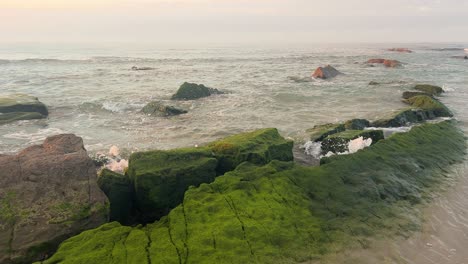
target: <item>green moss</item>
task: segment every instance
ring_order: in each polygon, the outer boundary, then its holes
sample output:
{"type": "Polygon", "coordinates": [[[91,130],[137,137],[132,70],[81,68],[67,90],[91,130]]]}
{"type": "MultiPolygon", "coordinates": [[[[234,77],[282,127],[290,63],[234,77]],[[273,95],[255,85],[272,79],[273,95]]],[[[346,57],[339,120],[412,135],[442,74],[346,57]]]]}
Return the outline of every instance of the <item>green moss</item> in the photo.
{"type": "Polygon", "coordinates": [[[410,104],[411,106],[416,107],[425,111],[431,116],[440,117],[452,117],[453,115],[449,109],[442,103],[433,97],[423,95],[421,96],[415,96],[408,99],[404,100],[404,102],[410,104]]]}
{"type": "Polygon", "coordinates": [[[182,203],[159,221],[144,227],[124,227],[114,223],[104,225],[99,228],[85,232],[62,243],[57,253],[45,263],[150,263],[193,263],[301,263],[319,259],[325,254],[336,252],[345,247],[365,247],[369,246],[368,237],[380,234],[403,234],[415,229],[408,210],[428,194],[429,187],[442,180],[442,172],[452,163],[461,161],[466,148],[463,134],[451,120],[439,123],[417,126],[407,133],[396,134],[352,155],[338,156],[331,163],[318,167],[301,167],[289,162],[273,161],[264,167],[244,162],[233,171],[219,177],[211,184],[202,184],[197,188],[190,188],[186,193],[182,203]],[[135,237],[129,241],[129,234],[134,232],[135,237]]]}
{"type": "Polygon", "coordinates": [[[351,140],[361,137],[365,139],[372,138],[372,144],[376,143],[380,140],[384,139],[383,131],[379,130],[346,130],[346,131],[330,135],[322,141],[322,154],[324,155],[329,152],[338,153],[342,153],[348,151],[348,145],[351,140]]]}
{"type": "Polygon", "coordinates": [[[424,84],[419,84],[415,86],[414,89],[417,90],[421,91],[427,94],[432,96],[437,95],[439,95],[445,91],[441,88],[442,87],[432,85],[424,84]]]}
{"type": "Polygon", "coordinates": [[[364,119],[353,119],[345,122],[345,129],[350,130],[362,130],[365,128],[370,126],[370,122],[368,120],[364,119]]]}
{"type": "Polygon", "coordinates": [[[272,160],[291,161],[293,160],[293,156],[292,152],[293,142],[285,139],[279,134],[277,129],[272,128],[262,129],[251,132],[234,135],[212,143],[207,146],[212,150],[219,162],[217,168],[217,172],[220,176],[226,172],[234,170],[237,166],[243,162],[248,161],[252,163],[261,165],[266,164],[272,160]]]}
{"type": "Polygon", "coordinates": [[[310,140],[315,142],[322,141],[328,136],[337,133],[344,131],[346,129],[344,124],[334,124],[328,123],[330,124],[318,125],[312,128],[305,131],[310,134],[310,140]]]}
{"type": "MultiPolygon", "coordinates": [[[[419,123],[424,121],[433,119],[439,116],[431,109],[408,108],[393,113],[389,115],[375,121],[371,123],[371,126],[376,127],[396,127],[407,126],[411,124],[419,123]]],[[[419,96],[415,96],[410,98],[410,100],[414,100],[412,99],[419,96]]]]}
{"type": "Polygon", "coordinates": [[[202,84],[189,83],[185,82],[180,87],[176,93],[172,96],[172,100],[191,100],[198,99],[203,97],[207,97],[213,94],[219,94],[223,93],[221,92],[216,89],[207,87],[202,84]]]}
{"type": "Polygon", "coordinates": [[[145,223],[154,221],[167,214],[169,210],[181,203],[185,192],[189,186],[196,186],[206,182],[212,182],[216,175],[217,160],[213,157],[212,152],[206,148],[188,148],[184,149],[180,149],[164,151],[157,150],[157,151],[142,152],[131,154],[129,161],[129,167],[127,172],[134,186],[135,190],[136,209],[140,215],[140,221],[145,223]]]}
{"type": "Polygon", "coordinates": [[[114,172],[107,169],[103,169],[100,173],[97,182],[100,188],[101,188],[108,198],[110,203],[110,221],[117,221],[123,224],[129,224],[133,222],[132,218],[133,212],[134,194],[134,190],[133,183],[127,175],[122,175],[114,172]]]}
{"type": "Polygon", "coordinates": [[[402,98],[404,99],[408,99],[415,96],[426,95],[428,94],[423,92],[406,91],[404,93],[403,91],[402,98]]]}

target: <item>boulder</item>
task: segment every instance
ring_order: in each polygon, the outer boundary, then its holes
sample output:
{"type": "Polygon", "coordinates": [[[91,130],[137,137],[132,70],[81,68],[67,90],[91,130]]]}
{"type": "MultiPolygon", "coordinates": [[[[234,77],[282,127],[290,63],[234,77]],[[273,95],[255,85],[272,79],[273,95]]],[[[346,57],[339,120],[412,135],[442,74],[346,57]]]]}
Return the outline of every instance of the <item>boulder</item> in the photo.
{"type": "Polygon", "coordinates": [[[47,138],[42,145],[31,146],[15,155],[0,155],[0,263],[30,263],[36,260],[40,260],[53,252],[60,242],[85,230],[96,227],[108,221],[108,203],[107,199],[96,183],[96,168],[84,148],[82,139],[70,134],[65,134],[47,138]]]}
{"type": "Polygon", "coordinates": [[[128,176],[117,173],[107,169],[103,169],[100,173],[97,181],[98,185],[108,198],[110,203],[110,221],[117,221],[122,224],[127,225],[131,224],[134,220],[130,217],[133,215],[133,210],[134,190],[132,182],[128,176]]]}
{"type": "Polygon", "coordinates": [[[345,127],[344,124],[337,124],[327,123],[329,124],[317,125],[310,129],[305,130],[310,136],[310,140],[314,142],[318,142],[324,140],[327,136],[344,131],[345,131],[345,127]]]}
{"type": "Polygon", "coordinates": [[[266,129],[262,129],[251,132],[234,135],[209,144],[208,146],[214,154],[218,161],[217,173],[220,175],[233,170],[240,164],[247,161],[259,165],[263,165],[268,163],[273,160],[286,161],[293,161],[293,141],[287,140],[282,137],[275,128],[268,128],[266,129]]]}
{"type": "Polygon", "coordinates": [[[210,88],[205,86],[202,84],[198,84],[185,82],[185,83],[181,85],[177,92],[172,96],[172,100],[193,100],[201,98],[210,96],[214,94],[222,94],[224,93],[214,88],[210,88]]]}
{"type": "Polygon", "coordinates": [[[407,126],[413,123],[417,123],[422,122],[426,120],[432,119],[436,117],[431,112],[420,109],[414,109],[410,108],[406,109],[392,113],[382,118],[372,122],[370,126],[377,127],[398,127],[407,126]]]}
{"type": "Polygon", "coordinates": [[[384,66],[393,68],[401,66],[401,62],[397,61],[398,60],[380,59],[370,59],[366,62],[369,64],[383,64],[384,66]]]}
{"type": "Polygon", "coordinates": [[[344,125],[346,130],[362,130],[365,128],[370,126],[370,122],[368,120],[364,119],[354,119],[346,121],[344,125]]]}
{"type": "Polygon", "coordinates": [[[143,223],[151,223],[163,216],[167,215],[171,209],[182,203],[185,191],[191,186],[198,186],[202,183],[208,183],[213,181],[216,176],[216,169],[218,162],[209,148],[185,148],[165,151],[161,150],[134,153],[130,156],[129,167],[127,173],[134,185],[135,195],[135,205],[137,212],[138,222],[143,223]]]}
{"type": "Polygon", "coordinates": [[[423,92],[406,91],[404,93],[403,91],[402,98],[404,99],[408,99],[415,96],[423,95],[427,95],[427,93],[423,92]]]}
{"type": "Polygon", "coordinates": [[[428,95],[434,96],[439,95],[445,91],[441,88],[441,87],[433,85],[425,84],[419,84],[414,87],[415,90],[421,91],[427,94],[428,95]]]}
{"type": "Polygon", "coordinates": [[[387,51],[397,52],[404,53],[412,53],[413,51],[407,48],[389,48],[391,49],[387,49],[387,51]]]}
{"type": "Polygon", "coordinates": [[[314,72],[312,75],[313,78],[328,79],[335,77],[340,74],[343,74],[337,70],[333,67],[329,65],[328,65],[324,67],[318,67],[314,72]]]}
{"type": "Polygon", "coordinates": [[[46,106],[42,103],[35,97],[23,94],[13,94],[15,95],[0,96],[0,125],[8,123],[19,120],[23,120],[40,119],[48,117],[48,110],[46,106]]]}
{"type": "Polygon", "coordinates": [[[149,102],[142,110],[142,112],[148,115],[153,116],[165,116],[163,117],[178,115],[187,113],[187,111],[182,109],[177,108],[173,106],[168,106],[163,104],[159,102],[149,102]]]}
{"type": "Polygon", "coordinates": [[[449,109],[442,103],[436,99],[430,96],[426,95],[421,95],[419,96],[415,96],[404,100],[405,103],[409,104],[413,107],[423,110],[427,113],[428,116],[441,117],[452,117],[453,115],[449,109]]]}
{"type": "Polygon", "coordinates": [[[384,139],[384,134],[382,130],[346,130],[346,131],[335,134],[329,136],[324,140],[322,142],[322,154],[325,155],[330,152],[335,153],[343,153],[349,151],[348,147],[350,141],[361,137],[364,139],[372,139],[372,144],[374,144],[380,140],[384,139]]]}

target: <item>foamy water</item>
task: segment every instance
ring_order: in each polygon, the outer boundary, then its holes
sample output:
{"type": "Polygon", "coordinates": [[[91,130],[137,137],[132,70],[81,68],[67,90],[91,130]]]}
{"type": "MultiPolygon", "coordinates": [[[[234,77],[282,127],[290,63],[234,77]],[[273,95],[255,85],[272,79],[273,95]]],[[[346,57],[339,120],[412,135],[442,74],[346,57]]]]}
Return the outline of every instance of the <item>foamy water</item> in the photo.
{"type": "MultiPolygon", "coordinates": [[[[264,127],[277,127],[283,135],[302,140],[306,137],[305,130],[319,124],[342,121],[354,118],[374,119],[391,111],[402,108],[401,93],[416,83],[431,83],[442,86],[447,92],[441,98],[455,113],[462,129],[468,131],[468,61],[450,57],[464,54],[463,50],[455,51],[436,51],[432,49],[447,47],[439,44],[397,45],[346,45],[270,48],[167,49],[148,46],[121,46],[95,47],[73,46],[59,47],[30,45],[0,46],[0,93],[26,93],[36,96],[49,107],[50,115],[47,120],[23,121],[0,126],[0,153],[10,153],[39,142],[48,136],[60,133],[74,133],[82,137],[88,150],[93,153],[106,152],[114,145],[127,152],[148,149],[163,149],[199,145],[227,135],[264,127]],[[184,81],[200,83],[229,93],[193,101],[173,102],[168,99],[184,81]],[[151,100],[158,100],[189,110],[188,114],[167,118],[145,116],[139,110],[151,100]],[[331,80],[323,81],[308,78],[315,67],[330,64],[345,74],[331,80]],[[401,60],[404,64],[403,68],[389,69],[378,67],[369,67],[363,62],[378,57],[401,60]],[[402,54],[384,51],[392,46],[403,46],[413,49],[416,53],[402,54]],[[155,68],[147,71],[131,71],[132,66],[155,68]],[[370,81],[385,83],[381,85],[369,86],[370,81]]],[[[447,192],[448,196],[440,196],[427,210],[426,218],[429,223],[421,233],[395,245],[401,245],[396,254],[410,263],[468,263],[467,239],[468,231],[467,215],[468,193],[466,169],[462,168],[456,172],[460,182],[447,192]]],[[[406,128],[402,128],[387,133],[404,132],[406,128]]],[[[468,45],[456,45],[463,48],[468,45]]]]}

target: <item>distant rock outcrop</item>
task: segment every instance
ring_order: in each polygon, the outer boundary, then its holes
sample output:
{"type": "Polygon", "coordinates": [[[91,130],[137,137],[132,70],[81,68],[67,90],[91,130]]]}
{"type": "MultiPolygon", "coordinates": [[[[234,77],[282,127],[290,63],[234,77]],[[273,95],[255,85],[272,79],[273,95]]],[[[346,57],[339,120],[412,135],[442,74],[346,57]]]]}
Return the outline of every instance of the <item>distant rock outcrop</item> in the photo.
{"type": "Polygon", "coordinates": [[[42,259],[53,252],[60,242],[87,229],[94,228],[106,222],[108,218],[108,201],[104,194],[99,188],[96,181],[96,168],[84,148],[82,139],[70,134],[48,137],[42,145],[31,146],[15,155],[0,155],[0,263],[29,263],[42,259]]]}
{"type": "Polygon", "coordinates": [[[340,74],[343,74],[337,70],[333,67],[329,65],[328,65],[324,67],[318,67],[314,72],[312,75],[313,78],[328,79],[335,77],[340,74]]]}
{"type": "Polygon", "coordinates": [[[181,85],[177,92],[172,96],[172,100],[193,100],[201,98],[210,96],[216,94],[221,94],[225,93],[218,90],[218,89],[206,87],[205,85],[185,82],[185,83],[181,85]]]}
{"type": "Polygon", "coordinates": [[[134,66],[130,69],[136,71],[142,71],[153,70],[156,68],[148,67],[140,67],[134,66]]]}
{"type": "Polygon", "coordinates": [[[404,53],[412,53],[413,51],[407,48],[391,48],[389,49],[386,50],[389,51],[404,53]]]}
{"type": "Polygon", "coordinates": [[[13,94],[15,95],[0,96],[0,125],[8,123],[19,120],[41,119],[48,117],[48,110],[46,106],[37,99],[39,98],[23,94],[13,94]]]}
{"type": "Polygon", "coordinates": [[[377,59],[370,59],[366,62],[369,64],[383,64],[384,66],[393,68],[401,66],[401,62],[400,62],[396,60],[383,59],[379,58],[377,59]]]}

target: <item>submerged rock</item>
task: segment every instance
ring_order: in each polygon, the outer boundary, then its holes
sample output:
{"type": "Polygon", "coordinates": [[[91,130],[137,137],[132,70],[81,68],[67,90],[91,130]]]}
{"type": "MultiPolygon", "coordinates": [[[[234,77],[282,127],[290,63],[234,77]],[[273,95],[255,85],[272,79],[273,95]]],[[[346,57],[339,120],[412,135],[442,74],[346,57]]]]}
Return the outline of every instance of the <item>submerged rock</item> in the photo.
{"type": "Polygon", "coordinates": [[[328,65],[324,67],[318,67],[314,72],[312,75],[313,78],[328,79],[335,77],[338,75],[343,74],[337,70],[333,67],[329,65],[328,65]]]}
{"type": "Polygon", "coordinates": [[[130,69],[136,71],[142,71],[153,70],[156,68],[148,67],[140,67],[134,66],[130,69]]]}
{"type": "Polygon", "coordinates": [[[65,241],[54,255],[42,264],[65,263],[100,263],[108,261],[111,255],[113,263],[299,263],[320,261],[329,253],[335,254],[344,249],[362,247],[366,240],[375,235],[384,234],[397,230],[408,236],[409,227],[414,227],[414,216],[409,213],[422,198],[430,195],[433,185],[445,179],[441,170],[445,170],[452,164],[463,160],[466,148],[464,135],[453,122],[444,122],[436,124],[427,124],[413,128],[410,132],[395,135],[370,147],[351,155],[335,156],[327,165],[316,167],[302,167],[289,162],[274,161],[263,167],[245,163],[209,184],[203,184],[196,188],[190,188],[185,194],[183,203],[172,210],[168,216],[152,224],[132,227],[122,226],[114,222],[80,234],[65,241]]]}
{"type": "Polygon", "coordinates": [[[13,94],[15,95],[0,96],[0,125],[20,120],[42,119],[48,117],[48,110],[46,106],[42,103],[35,97],[23,94],[13,94]]]}
{"type": "Polygon", "coordinates": [[[391,48],[389,49],[386,50],[389,51],[404,53],[412,53],[413,51],[407,48],[391,48]]]}
{"type": "Polygon", "coordinates": [[[185,82],[185,83],[181,85],[177,92],[172,96],[172,100],[193,100],[201,98],[210,96],[216,94],[222,94],[224,93],[214,88],[210,88],[205,86],[202,84],[198,84],[185,82]]]}
{"type": "Polygon", "coordinates": [[[322,141],[322,145],[321,147],[322,151],[322,155],[326,155],[330,152],[335,153],[344,153],[349,152],[349,143],[353,140],[361,137],[364,139],[372,139],[371,143],[374,144],[380,140],[384,139],[383,131],[379,130],[346,130],[346,131],[331,135],[326,138],[322,141]]]}
{"type": "Polygon", "coordinates": [[[403,91],[402,98],[404,99],[408,99],[415,96],[423,95],[427,95],[427,93],[423,92],[406,91],[404,93],[403,91]]]}
{"type": "Polygon", "coordinates": [[[427,94],[432,96],[439,95],[445,91],[441,88],[441,87],[433,85],[425,84],[419,84],[414,87],[415,90],[421,91],[427,94]]]}
{"type": "Polygon", "coordinates": [[[186,110],[180,109],[173,106],[168,106],[163,104],[159,102],[149,102],[142,110],[142,112],[148,115],[153,116],[171,116],[183,114],[188,113],[186,110]]]}
{"type": "Polygon", "coordinates": [[[371,81],[371,83],[370,81],[368,85],[380,85],[381,83],[375,81],[371,81]]]}
{"type": "Polygon", "coordinates": [[[346,128],[345,128],[344,124],[336,124],[328,123],[330,124],[317,125],[310,129],[307,129],[306,132],[310,134],[310,140],[314,142],[316,142],[324,140],[327,136],[344,131],[345,131],[346,128]]]}
{"type": "Polygon", "coordinates": [[[401,62],[397,61],[398,60],[380,59],[370,59],[366,62],[369,64],[383,64],[384,66],[393,68],[401,66],[401,62]]]}
{"type": "Polygon", "coordinates": [[[82,231],[96,227],[108,221],[107,199],[96,183],[96,170],[92,160],[88,156],[84,148],[82,139],[70,134],[48,137],[42,145],[38,145],[27,148],[15,155],[0,155],[0,263],[16,262],[21,263],[30,263],[52,253],[61,241],[82,231]]]}
{"type": "Polygon", "coordinates": [[[292,76],[288,76],[288,79],[297,83],[302,83],[311,82],[314,80],[310,77],[306,77],[292,76]]]}

